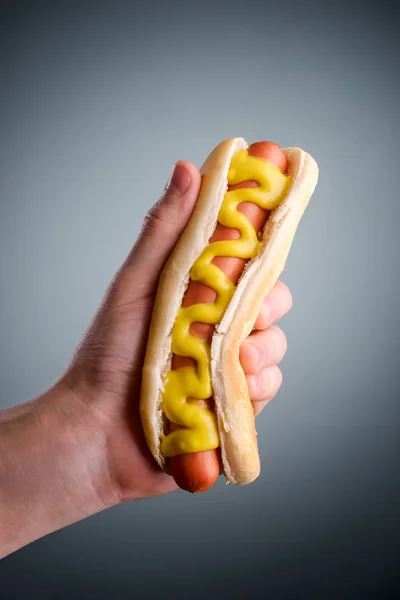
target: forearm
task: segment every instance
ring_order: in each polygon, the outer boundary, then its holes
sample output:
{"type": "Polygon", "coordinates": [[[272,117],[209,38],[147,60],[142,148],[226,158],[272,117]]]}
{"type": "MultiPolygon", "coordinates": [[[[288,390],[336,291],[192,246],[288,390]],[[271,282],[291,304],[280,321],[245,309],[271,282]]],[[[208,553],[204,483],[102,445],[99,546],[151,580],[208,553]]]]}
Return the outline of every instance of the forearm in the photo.
{"type": "Polygon", "coordinates": [[[92,418],[79,401],[61,386],[57,386],[37,399],[18,407],[0,412],[0,558],[10,553],[38,538],[102,510],[117,501],[110,485],[104,436],[92,418]]]}

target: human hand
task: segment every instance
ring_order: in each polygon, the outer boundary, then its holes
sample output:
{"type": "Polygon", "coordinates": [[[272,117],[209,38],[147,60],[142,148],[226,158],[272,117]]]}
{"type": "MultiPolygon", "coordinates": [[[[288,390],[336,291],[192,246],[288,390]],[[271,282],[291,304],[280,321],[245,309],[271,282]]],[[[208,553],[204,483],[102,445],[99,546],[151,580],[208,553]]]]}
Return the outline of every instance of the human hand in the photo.
{"type": "MultiPolygon", "coordinates": [[[[42,536],[120,502],[164,494],[177,488],[173,479],[160,470],[147,448],[139,416],[139,400],[143,359],[159,275],[166,260],[186,225],[196,202],[200,186],[200,173],[194,165],[183,161],[178,163],[160,201],[148,213],[139,237],[132,250],[111,283],[102,303],[65,372],[53,387],[35,400],[0,413],[0,557],[42,536]]],[[[290,290],[279,280],[264,302],[253,332],[241,345],[240,358],[247,380],[256,415],[277,392],[281,383],[282,376],[277,364],[286,352],[286,339],[283,332],[273,324],[291,308],[290,290]]]]}
{"type": "MultiPolygon", "coordinates": [[[[92,420],[91,424],[104,434],[104,452],[106,452],[109,483],[117,498],[122,501],[158,495],[177,489],[174,480],[159,469],[147,448],[142,431],[138,410],[143,359],[158,278],[164,264],[186,225],[195,204],[200,186],[200,174],[194,165],[183,161],[178,163],[161,199],[148,214],[138,240],[110,286],[103,303],[75,355],[71,365],[62,381],[89,410],[92,420]]],[[[242,344],[240,358],[247,380],[256,416],[277,392],[283,379],[277,365],[286,352],[286,338],[282,331],[273,324],[291,308],[291,293],[282,282],[278,282],[265,300],[253,333],[242,344]]]]}

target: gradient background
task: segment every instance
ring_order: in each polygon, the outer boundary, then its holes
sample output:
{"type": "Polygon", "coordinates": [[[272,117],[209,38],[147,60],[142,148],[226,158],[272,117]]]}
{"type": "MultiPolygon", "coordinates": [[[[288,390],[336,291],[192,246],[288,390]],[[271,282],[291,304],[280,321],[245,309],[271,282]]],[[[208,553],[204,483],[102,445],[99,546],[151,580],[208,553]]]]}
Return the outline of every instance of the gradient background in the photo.
{"type": "Polygon", "coordinates": [[[294,310],[281,322],[290,345],[282,366],[285,381],[278,396],[258,420],[263,473],[253,485],[242,488],[225,487],[222,479],[210,493],[195,498],[183,493],[117,507],[41,540],[0,562],[0,595],[2,600],[34,598],[113,600],[133,598],[265,598],[290,600],[395,598],[399,589],[399,477],[396,468],[399,457],[399,184],[399,13],[395,2],[234,1],[148,2],[5,2],[1,8],[0,213],[0,408],[5,408],[34,397],[53,383],[63,370],[111,278],[137,236],[143,216],[162,190],[173,162],[183,157],[200,165],[213,146],[226,137],[244,136],[249,142],[268,138],[282,145],[298,145],[315,155],[321,170],[318,188],[298,231],[284,278],[294,294],[294,310]]]}

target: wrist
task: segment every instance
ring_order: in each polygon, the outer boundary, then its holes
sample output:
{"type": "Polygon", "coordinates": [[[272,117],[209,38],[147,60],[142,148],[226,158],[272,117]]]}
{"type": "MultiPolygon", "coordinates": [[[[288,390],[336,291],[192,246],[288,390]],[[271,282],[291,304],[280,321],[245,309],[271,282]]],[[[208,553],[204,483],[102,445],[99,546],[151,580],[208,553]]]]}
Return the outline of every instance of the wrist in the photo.
{"type": "Polygon", "coordinates": [[[0,537],[3,541],[0,554],[6,554],[42,536],[118,503],[108,471],[106,442],[104,434],[87,408],[71,390],[61,383],[31,402],[0,413],[0,537]]]}
{"type": "Polygon", "coordinates": [[[63,475],[64,489],[69,492],[77,507],[82,506],[83,517],[91,513],[88,508],[93,507],[93,513],[115,505],[119,502],[109,470],[107,451],[107,438],[104,429],[96,415],[93,411],[90,403],[86,403],[76,392],[61,380],[50,390],[41,396],[38,400],[38,410],[41,417],[41,428],[48,436],[49,451],[54,451],[58,459],[58,471],[63,475]]]}

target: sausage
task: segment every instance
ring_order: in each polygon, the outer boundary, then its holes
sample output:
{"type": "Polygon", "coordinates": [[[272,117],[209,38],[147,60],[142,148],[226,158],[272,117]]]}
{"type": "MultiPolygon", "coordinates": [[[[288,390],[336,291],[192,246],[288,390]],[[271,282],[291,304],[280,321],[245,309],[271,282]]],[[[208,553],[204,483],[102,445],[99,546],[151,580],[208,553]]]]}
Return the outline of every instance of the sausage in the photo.
{"type": "MultiPolygon", "coordinates": [[[[193,493],[197,493],[205,491],[214,485],[221,471],[220,449],[177,455],[169,459],[169,465],[171,474],[180,488],[193,493]]],[[[258,142],[249,146],[248,151],[250,155],[261,157],[278,167],[284,174],[287,170],[287,158],[279,146],[272,142],[258,142]]],[[[196,303],[213,303],[216,298],[216,291],[201,282],[197,282],[190,280],[182,304],[183,308],[196,303]]],[[[247,260],[231,257],[216,256],[212,262],[218,266],[236,285],[247,260]]],[[[238,210],[244,214],[252,224],[257,233],[261,231],[267,219],[267,211],[250,202],[243,202],[238,206],[238,210]]],[[[208,242],[238,239],[240,235],[238,230],[224,226],[218,223],[213,235],[208,242]]],[[[210,343],[214,330],[214,325],[202,323],[192,323],[190,327],[191,333],[210,343]]],[[[195,360],[189,357],[183,357],[173,354],[172,363],[172,369],[177,369],[184,366],[196,366],[195,360]]],[[[245,181],[228,188],[228,190],[243,188],[257,187],[257,181],[245,181]]],[[[194,401],[213,409],[213,398],[200,401],[188,398],[189,402],[194,401]]],[[[173,423],[169,423],[170,432],[179,427],[173,423]]]]}

